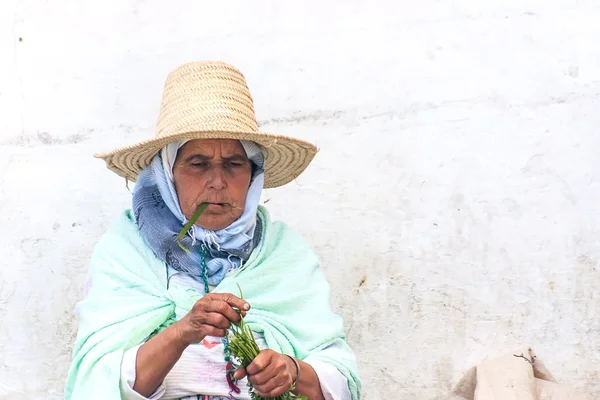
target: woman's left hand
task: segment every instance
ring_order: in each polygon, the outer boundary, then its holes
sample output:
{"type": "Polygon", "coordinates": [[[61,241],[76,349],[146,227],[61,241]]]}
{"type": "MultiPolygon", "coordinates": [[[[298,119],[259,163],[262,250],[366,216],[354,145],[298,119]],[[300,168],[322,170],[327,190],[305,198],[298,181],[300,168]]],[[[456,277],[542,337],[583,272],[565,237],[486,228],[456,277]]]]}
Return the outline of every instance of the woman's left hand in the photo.
{"type": "Polygon", "coordinates": [[[248,377],[248,381],[252,384],[255,392],[262,397],[269,398],[276,397],[288,391],[291,387],[292,383],[296,376],[296,368],[294,362],[287,356],[268,349],[261,351],[251,364],[245,370],[242,366],[234,373],[234,378],[238,380],[246,376],[248,377]]]}

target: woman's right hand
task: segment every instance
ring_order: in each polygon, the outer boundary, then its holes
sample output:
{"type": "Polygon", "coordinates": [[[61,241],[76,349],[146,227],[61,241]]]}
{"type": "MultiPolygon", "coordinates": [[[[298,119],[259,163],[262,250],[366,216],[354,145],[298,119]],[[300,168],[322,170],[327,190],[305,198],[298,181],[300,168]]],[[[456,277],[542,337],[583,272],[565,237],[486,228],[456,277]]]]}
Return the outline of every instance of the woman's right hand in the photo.
{"type": "Polygon", "coordinates": [[[240,316],[234,307],[241,311],[243,317],[250,308],[250,306],[246,301],[228,293],[224,294],[218,293],[209,293],[195,303],[189,313],[184,316],[181,320],[175,323],[179,337],[183,344],[187,346],[201,342],[207,336],[225,337],[232,323],[238,323],[240,320],[240,316]]]}

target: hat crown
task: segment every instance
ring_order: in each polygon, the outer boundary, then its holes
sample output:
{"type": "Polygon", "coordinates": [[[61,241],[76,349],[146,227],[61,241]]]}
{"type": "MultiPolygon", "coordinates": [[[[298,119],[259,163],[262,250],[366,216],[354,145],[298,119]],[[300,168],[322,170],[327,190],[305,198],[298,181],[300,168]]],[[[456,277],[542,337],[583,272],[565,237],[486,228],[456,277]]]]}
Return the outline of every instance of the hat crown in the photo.
{"type": "Polygon", "coordinates": [[[131,181],[135,181],[142,170],[151,164],[152,160],[160,150],[170,142],[184,140],[221,139],[248,140],[257,143],[265,155],[264,175],[264,188],[282,186],[299,176],[309,164],[318,150],[313,144],[299,139],[259,131],[252,98],[243,74],[236,68],[226,63],[210,61],[211,62],[194,62],[181,65],[171,72],[166,79],[155,138],[96,155],[105,161],[110,170],[131,181]]]}
{"type": "Polygon", "coordinates": [[[253,100],[244,77],[238,69],[224,62],[193,62],[182,65],[171,72],[166,79],[161,107],[157,125],[157,137],[161,138],[181,134],[196,132],[238,132],[243,133],[258,132],[258,125],[255,114],[253,100]]]}

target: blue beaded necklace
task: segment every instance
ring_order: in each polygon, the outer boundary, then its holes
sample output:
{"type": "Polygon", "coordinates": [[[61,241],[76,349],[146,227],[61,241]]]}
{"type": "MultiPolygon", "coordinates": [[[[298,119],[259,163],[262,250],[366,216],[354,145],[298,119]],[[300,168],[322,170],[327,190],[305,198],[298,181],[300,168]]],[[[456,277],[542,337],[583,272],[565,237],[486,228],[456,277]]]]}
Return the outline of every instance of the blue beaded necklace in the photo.
{"type": "Polygon", "coordinates": [[[205,294],[209,294],[209,288],[207,276],[208,270],[206,259],[207,252],[205,243],[200,246],[201,266],[201,277],[203,281],[205,294]]]}
{"type": "MultiPolygon", "coordinates": [[[[233,359],[231,352],[229,349],[229,343],[228,336],[222,337],[222,342],[224,346],[224,361],[226,361],[226,379],[231,391],[230,394],[233,393],[239,394],[241,391],[235,383],[233,375],[239,366],[233,359]]],[[[208,270],[206,261],[207,249],[205,243],[200,247],[201,265],[201,277],[203,281],[205,294],[210,293],[207,276],[208,270]]]]}

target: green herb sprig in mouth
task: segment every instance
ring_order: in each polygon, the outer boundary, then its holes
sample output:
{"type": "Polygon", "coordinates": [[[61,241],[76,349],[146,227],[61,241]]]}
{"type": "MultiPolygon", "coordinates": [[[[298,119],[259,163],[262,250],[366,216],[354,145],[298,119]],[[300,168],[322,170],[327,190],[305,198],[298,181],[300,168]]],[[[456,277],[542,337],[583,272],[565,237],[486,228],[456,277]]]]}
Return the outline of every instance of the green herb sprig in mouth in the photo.
{"type": "Polygon", "coordinates": [[[190,250],[183,246],[182,242],[183,238],[192,227],[206,209],[210,203],[201,203],[198,207],[196,211],[193,215],[191,219],[187,222],[179,233],[177,237],[177,241],[180,248],[189,253],[190,250]]]}
{"type": "MultiPolygon", "coordinates": [[[[177,236],[177,241],[180,248],[189,253],[191,251],[184,247],[182,243],[183,238],[196,222],[211,203],[203,202],[198,207],[196,211],[190,219],[184,226],[177,236]]],[[[230,207],[234,209],[240,209],[242,208],[232,204],[230,207]]]]}

